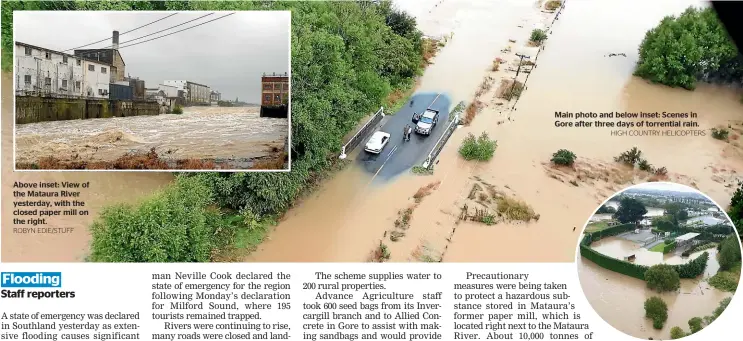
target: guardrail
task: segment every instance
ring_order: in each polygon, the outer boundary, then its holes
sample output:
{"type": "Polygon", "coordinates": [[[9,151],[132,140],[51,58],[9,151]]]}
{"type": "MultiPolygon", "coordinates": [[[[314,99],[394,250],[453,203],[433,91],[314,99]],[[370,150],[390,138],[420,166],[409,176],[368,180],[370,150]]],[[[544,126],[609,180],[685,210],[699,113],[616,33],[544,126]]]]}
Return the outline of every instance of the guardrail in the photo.
{"type": "Polygon", "coordinates": [[[374,130],[377,124],[383,119],[385,115],[383,111],[383,107],[380,108],[355,135],[352,136],[346,144],[341,147],[341,153],[339,157],[341,159],[345,159],[348,153],[352,151],[367,137],[370,132],[374,130]]]}
{"type": "Polygon", "coordinates": [[[442,135],[436,143],[426,158],[421,167],[431,170],[433,168],[434,162],[438,156],[448,140],[459,125],[460,119],[459,115],[462,111],[465,106],[464,102],[460,102],[452,111],[450,115],[451,121],[442,135]]]}

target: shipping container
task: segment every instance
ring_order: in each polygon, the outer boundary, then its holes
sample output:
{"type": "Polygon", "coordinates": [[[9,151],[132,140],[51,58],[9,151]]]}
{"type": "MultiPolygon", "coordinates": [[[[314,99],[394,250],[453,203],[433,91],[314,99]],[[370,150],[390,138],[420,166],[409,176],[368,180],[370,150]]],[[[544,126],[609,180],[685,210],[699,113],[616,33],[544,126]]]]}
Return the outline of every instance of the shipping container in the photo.
{"type": "Polygon", "coordinates": [[[133,88],[132,86],[117,84],[109,84],[109,99],[114,100],[129,100],[129,101],[133,100],[133,88]]]}

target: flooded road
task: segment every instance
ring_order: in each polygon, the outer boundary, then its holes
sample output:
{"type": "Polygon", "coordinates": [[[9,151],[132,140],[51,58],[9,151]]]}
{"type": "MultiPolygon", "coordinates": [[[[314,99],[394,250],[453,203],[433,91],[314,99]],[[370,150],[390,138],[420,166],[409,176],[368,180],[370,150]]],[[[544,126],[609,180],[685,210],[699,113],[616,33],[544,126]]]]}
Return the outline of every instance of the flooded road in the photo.
{"type": "MultiPolygon", "coordinates": [[[[622,332],[641,339],[670,340],[670,329],[677,325],[688,332],[688,320],[694,317],[704,317],[710,315],[722,300],[733,295],[713,288],[703,279],[689,279],[681,280],[680,292],[675,292],[659,294],[648,289],[644,281],[620,274],[603,268],[588,260],[578,257],[578,270],[581,286],[590,304],[602,319],[612,326],[622,332]],[[659,296],[665,301],[668,307],[668,318],[662,330],[653,329],[651,319],[645,318],[644,301],[653,296],[659,296]]],[[[716,260],[716,249],[709,249],[710,255],[707,270],[703,277],[705,278],[716,272],[719,267],[716,260]]],[[[671,261],[669,264],[678,264],[671,261]]]]}
{"type": "MultiPolygon", "coordinates": [[[[599,171],[612,165],[614,156],[636,145],[652,165],[668,167],[670,180],[694,186],[726,207],[743,166],[739,146],[705,137],[612,137],[606,128],[554,128],[554,111],[698,111],[701,130],[743,120],[743,107],[735,90],[702,84],[693,92],[652,85],[632,76],[638,46],[646,31],[656,25],[664,16],[679,13],[695,2],[683,0],[633,1],[619,0],[593,1],[571,0],[555,24],[514,112],[504,109],[489,91],[480,99],[485,105],[470,126],[458,128],[442,152],[433,175],[421,176],[405,174],[381,185],[370,184],[373,175],[357,164],[341,172],[292,208],[263,244],[246,260],[251,261],[314,261],[363,262],[382,239],[391,251],[391,261],[417,261],[416,252],[423,245],[440,253],[446,262],[573,262],[581,226],[605,199],[637,179],[616,177],[607,182],[569,184],[550,176],[543,165],[557,149],[566,148],[576,153],[580,162],[599,171]],[[539,221],[502,223],[493,226],[457,221],[457,214],[477,176],[508,191],[531,206],[541,217],[539,221]],[[494,158],[486,163],[464,162],[456,151],[467,134],[486,132],[499,143],[494,158]],[[388,234],[403,210],[411,208],[410,225],[402,239],[392,243],[388,234]],[[418,203],[413,197],[420,188],[433,183],[440,184],[418,203]],[[626,53],[628,57],[603,57],[609,53],[626,53]]],[[[425,35],[455,34],[420,78],[420,93],[446,93],[452,103],[471,102],[484,78],[514,77],[506,71],[492,72],[492,62],[507,47],[517,48],[527,41],[533,25],[553,21],[534,1],[421,0],[395,2],[415,15],[425,35]]],[[[123,173],[114,178],[96,174],[93,182],[127,184],[122,188],[101,186],[100,195],[132,193],[132,197],[151,192],[153,184],[170,180],[155,173],[141,179],[123,173]]],[[[29,239],[24,243],[29,255],[35,246],[42,255],[49,247],[29,239]]],[[[64,257],[75,260],[82,251],[72,247],[64,257]]]]}
{"type": "Polygon", "coordinates": [[[379,130],[391,134],[390,141],[380,155],[363,152],[365,141],[358,147],[359,153],[356,158],[363,168],[381,180],[389,180],[408,171],[414,166],[419,166],[425,159],[434,146],[441,137],[449,124],[449,113],[453,107],[447,95],[434,93],[420,93],[415,95],[396,113],[387,119],[379,130]],[[414,127],[412,120],[413,114],[425,112],[428,108],[439,111],[439,121],[432,130],[430,135],[411,134],[410,141],[404,142],[402,136],[404,127],[409,126],[414,127]]]}
{"type": "Polygon", "coordinates": [[[53,156],[64,161],[110,161],[130,152],[145,153],[152,148],[164,159],[218,159],[241,160],[257,158],[275,154],[277,149],[282,151],[288,132],[288,119],[260,118],[258,107],[186,107],[181,115],[172,114],[45,122],[16,125],[16,162],[35,162],[40,158],[53,156]]]}

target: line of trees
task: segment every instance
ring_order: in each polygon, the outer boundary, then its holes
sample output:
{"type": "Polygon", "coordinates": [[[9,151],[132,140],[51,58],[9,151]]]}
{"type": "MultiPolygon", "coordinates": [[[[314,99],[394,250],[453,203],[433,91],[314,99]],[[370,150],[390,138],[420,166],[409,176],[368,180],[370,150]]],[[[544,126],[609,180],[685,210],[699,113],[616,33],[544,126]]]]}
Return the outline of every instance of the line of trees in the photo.
{"type": "MultiPolygon", "coordinates": [[[[342,139],[362,117],[378,108],[393,90],[411,86],[423,68],[423,39],[413,17],[394,8],[390,2],[313,2],[243,1],[237,2],[203,1],[93,1],[60,1],[56,2],[2,2],[2,40],[3,60],[12,60],[12,10],[290,10],[292,14],[292,173],[199,173],[192,176],[206,186],[206,190],[188,180],[186,184],[200,190],[183,190],[168,194],[168,202],[179,203],[171,196],[179,194],[209,196],[194,201],[207,205],[216,205],[220,210],[238,212],[251,217],[275,216],[284,213],[301,194],[333,167],[342,139]]],[[[148,220],[159,216],[140,211],[146,209],[141,206],[106,211],[97,223],[92,243],[92,254],[100,255],[96,259],[135,259],[139,261],[164,260],[160,257],[142,250],[137,257],[129,254],[130,245],[136,241],[154,245],[152,250],[159,249],[163,239],[153,230],[180,222],[185,213],[177,209],[167,210],[169,216],[156,222],[148,220]],[[106,256],[96,251],[105,244],[106,256]]],[[[170,257],[164,261],[202,261],[204,256],[196,257],[170,257]]],[[[170,245],[181,250],[191,244],[183,242],[170,245]]],[[[180,183],[189,176],[180,176],[175,180],[180,183]]],[[[187,234],[178,233],[179,238],[192,238],[187,234]]],[[[159,203],[150,203],[148,207],[159,207],[159,203]]]]}
{"type": "Polygon", "coordinates": [[[639,59],[634,74],[656,83],[693,90],[698,80],[726,83],[743,83],[743,56],[728,35],[723,25],[712,8],[701,9],[690,7],[677,17],[673,16],[665,17],[656,27],[648,31],[639,48],[639,59]]]}

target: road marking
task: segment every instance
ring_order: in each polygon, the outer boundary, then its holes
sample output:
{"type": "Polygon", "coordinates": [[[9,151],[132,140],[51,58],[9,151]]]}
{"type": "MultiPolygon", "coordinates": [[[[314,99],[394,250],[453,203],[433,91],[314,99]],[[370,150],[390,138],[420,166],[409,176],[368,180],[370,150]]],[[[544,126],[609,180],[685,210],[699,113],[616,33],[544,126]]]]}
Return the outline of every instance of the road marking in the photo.
{"type": "Polygon", "coordinates": [[[380,167],[376,172],[369,182],[366,187],[368,187],[373,182],[377,175],[378,175],[389,160],[397,149],[399,145],[395,145],[391,151],[389,153],[386,159],[380,167]]]}
{"type": "Polygon", "coordinates": [[[441,95],[439,92],[433,101],[428,107],[427,110],[431,108],[431,106],[433,106],[436,101],[440,96],[441,95]]]}

